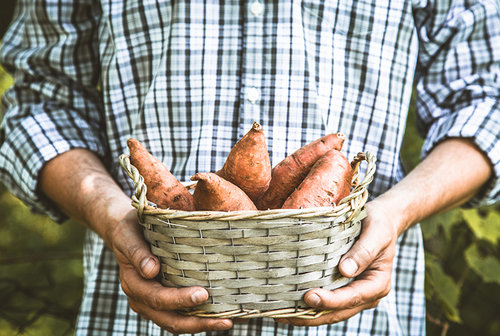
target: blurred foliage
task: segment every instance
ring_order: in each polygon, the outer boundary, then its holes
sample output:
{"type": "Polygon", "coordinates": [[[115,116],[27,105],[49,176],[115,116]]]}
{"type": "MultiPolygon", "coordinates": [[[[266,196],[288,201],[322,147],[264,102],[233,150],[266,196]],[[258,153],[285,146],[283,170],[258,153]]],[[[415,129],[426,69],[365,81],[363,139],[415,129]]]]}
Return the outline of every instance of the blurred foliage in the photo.
{"type": "MultiPolygon", "coordinates": [[[[54,223],[46,217],[33,214],[0,184],[0,336],[15,335],[69,335],[74,333],[74,324],[82,293],[82,248],[84,229],[80,225],[70,222],[61,225],[54,223]]],[[[487,336],[500,335],[500,320],[497,315],[500,309],[500,205],[479,209],[457,209],[430,218],[422,223],[426,252],[426,293],[428,314],[427,335],[447,335],[462,336],[474,334],[487,336]]],[[[415,127],[413,107],[409,117],[403,145],[402,160],[405,168],[408,172],[417,164],[422,143],[415,127]]],[[[0,37],[10,18],[13,0],[3,0],[0,18],[0,37]]],[[[0,96],[12,84],[12,80],[0,67],[0,96]]]]}
{"type": "Polygon", "coordinates": [[[0,336],[15,335],[69,335],[73,334],[75,320],[82,294],[82,248],[84,229],[79,224],[68,222],[60,226],[44,216],[33,214],[16,198],[0,186],[0,265],[0,336]]]}

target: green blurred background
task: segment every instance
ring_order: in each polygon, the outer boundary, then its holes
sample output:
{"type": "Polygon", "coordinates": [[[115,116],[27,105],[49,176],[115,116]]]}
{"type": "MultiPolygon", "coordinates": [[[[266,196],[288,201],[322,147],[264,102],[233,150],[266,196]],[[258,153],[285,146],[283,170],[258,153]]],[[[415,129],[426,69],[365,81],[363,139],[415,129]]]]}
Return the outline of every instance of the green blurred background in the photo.
{"type": "MultiPolygon", "coordinates": [[[[19,200],[13,197],[0,183],[0,336],[15,335],[73,335],[75,320],[82,294],[82,248],[84,229],[79,225],[70,221],[61,225],[54,223],[46,217],[32,214],[19,200]]],[[[479,209],[457,209],[432,218],[422,223],[426,249],[426,292],[428,312],[427,321],[428,335],[478,335],[495,336],[500,335],[500,205],[492,207],[479,209]]],[[[417,163],[422,142],[415,129],[413,105],[406,131],[402,158],[406,169],[410,170],[417,163]]],[[[11,19],[15,0],[2,0],[0,15],[0,40],[11,19]]],[[[13,83],[11,78],[0,66],[0,96],[13,83]]]]}

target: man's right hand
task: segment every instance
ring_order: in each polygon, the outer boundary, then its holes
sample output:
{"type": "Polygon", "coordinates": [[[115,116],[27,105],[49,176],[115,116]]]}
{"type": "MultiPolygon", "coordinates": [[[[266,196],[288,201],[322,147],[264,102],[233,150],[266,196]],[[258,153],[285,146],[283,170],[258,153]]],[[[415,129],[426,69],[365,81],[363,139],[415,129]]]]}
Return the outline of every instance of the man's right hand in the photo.
{"type": "Polygon", "coordinates": [[[182,315],[174,311],[199,305],[208,299],[208,292],[201,287],[173,288],[164,287],[154,279],[160,271],[159,261],[151,252],[149,247],[142,235],[142,230],[137,221],[136,211],[130,204],[130,200],[109,175],[100,161],[92,152],[81,149],[73,149],[54,158],[45,165],[41,173],[40,186],[42,192],[53,201],[69,216],[98,233],[113,252],[119,266],[121,287],[129,299],[130,307],[144,318],[151,320],[160,327],[174,333],[192,333],[230,329],[233,322],[229,319],[213,319],[182,315]]]}
{"type": "Polygon", "coordinates": [[[148,246],[142,237],[141,229],[137,221],[137,216],[134,208],[116,226],[111,236],[112,249],[120,268],[120,277],[122,289],[128,297],[130,307],[144,318],[149,319],[161,327],[173,333],[194,333],[206,331],[224,330],[233,327],[230,319],[212,319],[181,315],[174,310],[192,307],[200,304],[208,299],[208,292],[202,287],[171,288],[165,287],[152,278],[157,277],[160,267],[158,259],[152,255],[148,246]]]}

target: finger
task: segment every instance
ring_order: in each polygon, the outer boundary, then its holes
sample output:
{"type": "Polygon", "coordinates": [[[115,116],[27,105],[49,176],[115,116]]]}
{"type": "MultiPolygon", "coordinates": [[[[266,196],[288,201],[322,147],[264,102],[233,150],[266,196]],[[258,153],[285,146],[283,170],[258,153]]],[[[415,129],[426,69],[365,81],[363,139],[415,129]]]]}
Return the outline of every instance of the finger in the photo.
{"type": "Polygon", "coordinates": [[[160,264],[156,256],[152,254],[148,243],[144,240],[141,228],[137,221],[137,216],[135,211],[131,211],[117,226],[113,231],[112,237],[114,253],[121,267],[128,264],[133,266],[142,277],[146,279],[152,279],[160,272],[160,264]]]}
{"type": "Polygon", "coordinates": [[[355,308],[344,309],[326,314],[314,319],[292,318],[288,318],[281,321],[280,319],[276,319],[277,322],[291,324],[295,326],[317,326],[325,324],[330,324],[340,322],[346,320],[360,312],[361,310],[373,308],[377,306],[380,300],[376,300],[376,301],[359,306],[355,308]]]}
{"type": "Polygon", "coordinates": [[[388,248],[393,240],[393,233],[389,229],[389,225],[375,225],[367,221],[363,223],[363,229],[358,239],[349,250],[341,259],[338,266],[341,273],[345,276],[351,278],[361,274],[368,266],[372,264],[375,259],[388,248]]]}
{"type": "Polygon", "coordinates": [[[364,306],[380,299],[388,294],[391,288],[390,279],[390,273],[384,272],[369,272],[369,273],[345,286],[334,290],[330,290],[318,288],[308,291],[304,296],[304,301],[312,307],[327,310],[334,309],[332,310],[350,309],[364,306]]]}
{"type": "Polygon", "coordinates": [[[121,285],[124,292],[127,296],[135,301],[142,303],[157,311],[166,310],[175,310],[192,307],[200,304],[206,301],[209,297],[208,292],[203,288],[197,287],[172,288],[163,286],[155,280],[148,280],[144,279],[131,267],[125,267],[120,270],[121,280],[121,285]]]}
{"type": "Polygon", "coordinates": [[[221,319],[201,318],[193,316],[187,316],[171,311],[159,311],[151,309],[150,307],[140,302],[129,300],[129,303],[132,310],[152,321],[159,326],[175,334],[188,333],[197,333],[205,331],[210,331],[225,330],[231,328],[233,324],[230,319],[221,319]]]}

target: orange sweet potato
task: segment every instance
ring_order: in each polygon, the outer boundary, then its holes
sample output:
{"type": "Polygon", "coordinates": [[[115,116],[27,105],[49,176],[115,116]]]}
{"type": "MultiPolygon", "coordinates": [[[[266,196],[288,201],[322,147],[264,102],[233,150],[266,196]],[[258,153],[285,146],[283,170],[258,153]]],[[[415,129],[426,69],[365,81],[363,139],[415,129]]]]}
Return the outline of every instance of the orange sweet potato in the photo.
{"type": "Polygon", "coordinates": [[[349,195],[353,175],[351,166],[346,157],[339,151],[335,149],[329,151],[318,160],[313,166],[310,171],[294,192],[287,198],[282,207],[284,209],[299,209],[304,208],[333,206],[337,204],[340,200],[349,195]]]}
{"type": "Polygon", "coordinates": [[[147,199],[156,204],[159,208],[183,210],[190,211],[195,210],[193,197],[185,187],[177,180],[163,163],[146,150],[142,144],[137,139],[131,138],[126,141],[130,152],[130,161],[132,165],[136,167],[142,176],[147,187],[147,191],[146,195],[147,199]]]}
{"type": "Polygon", "coordinates": [[[257,199],[268,189],[271,178],[271,166],[264,133],[260,124],[254,122],[252,127],[232,148],[224,164],[223,168],[215,173],[242,189],[253,201],[257,199]]]}
{"type": "Polygon", "coordinates": [[[306,145],[299,149],[279,163],[272,169],[271,180],[269,187],[262,197],[255,202],[257,208],[262,210],[271,209],[276,209],[281,208],[284,202],[299,185],[306,176],[316,161],[328,151],[332,149],[341,150],[345,137],[343,133],[332,133],[324,136],[306,145]]]}
{"type": "Polygon", "coordinates": [[[191,180],[198,181],[195,188],[193,196],[196,210],[221,211],[256,210],[255,206],[247,194],[235,185],[214,173],[198,173],[191,177],[191,180]]]}

